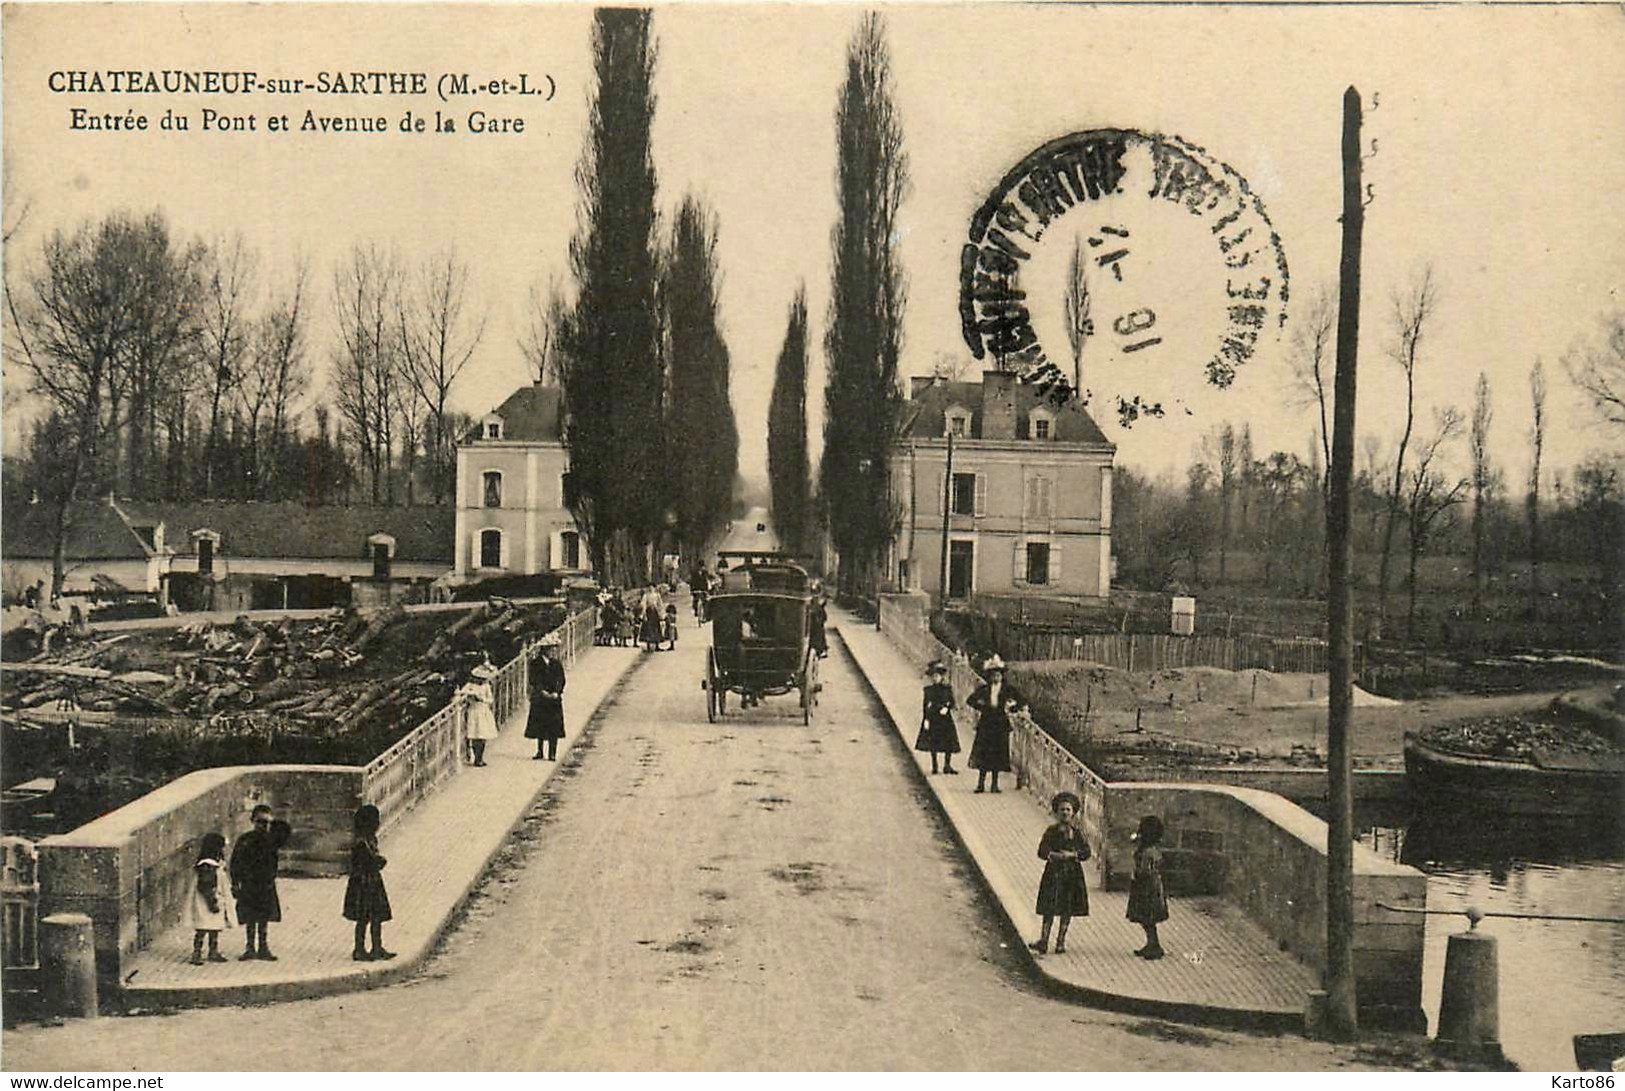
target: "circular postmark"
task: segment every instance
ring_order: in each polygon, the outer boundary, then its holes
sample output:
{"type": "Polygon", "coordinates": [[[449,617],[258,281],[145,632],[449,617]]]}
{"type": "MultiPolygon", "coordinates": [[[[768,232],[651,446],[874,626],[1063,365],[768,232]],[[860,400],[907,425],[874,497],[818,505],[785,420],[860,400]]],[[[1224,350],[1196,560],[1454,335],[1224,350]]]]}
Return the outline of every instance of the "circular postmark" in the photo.
{"type": "Polygon", "coordinates": [[[1277,335],[1285,323],[1289,276],[1282,244],[1262,203],[1239,172],[1178,137],[1126,129],[1093,129],[1059,138],[1034,151],[1007,173],[974,215],[961,255],[960,310],[963,337],[977,360],[991,358],[1059,403],[1076,394],[1087,403],[1097,392],[1109,395],[1125,427],[1142,417],[1164,415],[1163,403],[1189,387],[1188,367],[1200,365],[1203,383],[1227,388],[1253,355],[1260,337],[1277,335]]]}

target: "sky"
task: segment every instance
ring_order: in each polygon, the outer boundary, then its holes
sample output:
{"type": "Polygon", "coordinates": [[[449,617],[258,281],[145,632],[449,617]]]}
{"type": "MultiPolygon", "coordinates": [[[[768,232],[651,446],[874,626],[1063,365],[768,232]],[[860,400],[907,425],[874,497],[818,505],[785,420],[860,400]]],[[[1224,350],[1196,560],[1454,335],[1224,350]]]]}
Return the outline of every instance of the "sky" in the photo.
{"type": "MultiPolygon", "coordinates": [[[[1176,342],[1131,361],[1131,374],[1179,409],[1124,431],[1110,412],[1095,412],[1127,465],[1177,472],[1205,431],[1222,421],[1251,424],[1256,451],[1309,448],[1315,416],[1290,398],[1289,342],[1312,292],[1335,281],[1339,247],[1341,100],[1351,83],[1365,96],[1368,158],[1358,431],[1396,438],[1401,373],[1389,359],[1391,295],[1430,263],[1441,291],[1437,322],[1423,337],[1420,404],[1469,409],[1477,373],[1489,375],[1496,406],[1491,445],[1514,482],[1527,472],[1530,365],[1543,358],[1551,388],[1546,465],[1560,468],[1621,443],[1590,421],[1558,362],[1607,309],[1625,307],[1625,13],[1617,6],[1139,6],[960,4],[884,8],[911,184],[895,232],[908,290],[903,371],[923,375],[942,359],[971,365],[957,317],[959,256],[973,211],[1026,153],[1065,134],[1108,126],[1179,135],[1246,177],[1277,229],[1291,274],[1286,329],[1264,341],[1229,391],[1202,384],[1203,345],[1176,342]]],[[[517,345],[530,285],[565,277],[591,73],[589,8],[572,6],[74,5],[6,5],[3,93],[7,221],[23,206],[28,215],[5,254],[7,277],[25,277],[46,234],[116,210],[162,208],[176,232],[213,239],[238,231],[260,252],[263,285],[287,278],[298,254],[310,257],[318,304],[311,340],[320,364],[335,336],[329,299],[334,265],[358,242],[394,247],[409,264],[451,244],[469,262],[490,322],[455,402],[481,413],[528,379],[517,345]],[[557,87],[552,98],[296,94],[229,97],[52,93],[51,72],[118,68],[254,70],[264,79],[358,69],[518,77],[557,87]],[[190,113],[191,132],[72,132],[72,107],[190,113]],[[323,116],[385,116],[387,134],[269,133],[267,117],[285,112],[296,129],[307,108],[323,116]],[[255,133],[199,131],[202,108],[257,116],[255,133]],[[473,134],[463,123],[473,108],[526,121],[523,133],[473,134]],[[457,134],[403,134],[395,127],[405,111],[455,118],[457,134]]],[[[859,6],[689,4],[657,8],[658,71],[653,143],[663,215],[690,192],[706,200],[720,221],[721,310],[746,473],[765,477],[765,411],[792,294],[805,283],[811,316],[813,429],[819,428],[831,229],[836,216],[834,106],[859,6]]],[[[1134,272],[1166,314],[1204,305],[1181,285],[1214,269],[1212,249],[1171,235],[1134,272]]],[[[8,444],[22,419],[18,370],[6,367],[8,444]]]]}

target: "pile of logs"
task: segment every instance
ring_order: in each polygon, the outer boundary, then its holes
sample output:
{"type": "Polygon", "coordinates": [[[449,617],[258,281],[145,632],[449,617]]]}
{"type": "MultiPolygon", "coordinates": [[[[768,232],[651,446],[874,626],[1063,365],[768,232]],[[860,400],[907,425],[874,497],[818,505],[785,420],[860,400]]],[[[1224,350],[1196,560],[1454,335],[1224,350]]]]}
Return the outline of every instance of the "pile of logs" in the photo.
{"type": "MultiPolygon", "coordinates": [[[[253,718],[305,724],[320,734],[388,727],[410,728],[449,699],[463,671],[486,655],[500,665],[558,618],[546,607],[521,608],[506,600],[495,599],[461,614],[450,625],[437,625],[428,647],[399,647],[403,639],[381,639],[408,616],[399,606],[364,614],[353,610],[314,620],[257,622],[243,615],[228,625],[199,621],[174,629],[153,629],[101,638],[92,635],[22,664],[6,664],[1,695],[7,712],[39,721],[161,716],[253,718]]],[[[406,630],[409,640],[422,628],[406,630]]]]}

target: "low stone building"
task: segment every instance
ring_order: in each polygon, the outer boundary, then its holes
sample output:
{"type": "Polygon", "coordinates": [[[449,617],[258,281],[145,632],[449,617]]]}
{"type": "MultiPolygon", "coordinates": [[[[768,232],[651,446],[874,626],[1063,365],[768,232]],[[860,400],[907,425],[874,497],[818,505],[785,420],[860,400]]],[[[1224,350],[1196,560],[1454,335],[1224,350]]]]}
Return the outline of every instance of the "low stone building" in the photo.
{"type": "Polygon", "coordinates": [[[938,596],[943,580],[943,536],[947,536],[946,577],[949,600],[966,600],[985,593],[1101,598],[1109,595],[1112,466],[1116,449],[1077,401],[1054,405],[1010,373],[988,370],[979,383],[914,377],[903,412],[904,432],[892,459],[893,501],[902,511],[902,529],[889,554],[888,573],[892,585],[938,596]]]}

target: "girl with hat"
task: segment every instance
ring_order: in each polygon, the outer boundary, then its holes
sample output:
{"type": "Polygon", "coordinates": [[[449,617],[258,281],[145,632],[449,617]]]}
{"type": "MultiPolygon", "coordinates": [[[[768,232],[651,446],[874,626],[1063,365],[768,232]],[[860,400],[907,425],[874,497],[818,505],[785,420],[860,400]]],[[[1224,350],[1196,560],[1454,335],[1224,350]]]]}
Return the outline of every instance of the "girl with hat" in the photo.
{"type": "Polygon", "coordinates": [[[1046,862],[1037,897],[1036,911],[1042,918],[1041,937],[1029,946],[1039,954],[1048,953],[1052,926],[1058,916],[1059,924],[1054,950],[1064,954],[1066,937],[1071,917],[1088,915],[1088,896],[1081,862],[1090,858],[1091,851],[1086,839],[1073,823],[1081,810],[1081,801],[1074,793],[1063,791],[1053,796],[1051,808],[1056,820],[1042,835],[1037,855],[1046,862]]]}
{"type": "Polygon", "coordinates": [[[1160,845],[1164,832],[1163,822],[1153,814],[1142,817],[1134,838],[1136,845],[1126,916],[1128,920],[1139,923],[1145,932],[1146,945],[1133,953],[1137,956],[1150,960],[1161,959],[1164,954],[1158,939],[1157,925],[1169,917],[1162,874],[1160,845]]]}
{"type": "Polygon", "coordinates": [[[970,765],[978,770],[977,794],[987,790],[986,781],[991,773],[991,791],[999,794],[998,774],[1012,770],[1009,754],[1010,716],[1024,706],[1022,697],[1004,683],[1005,663],[995,654],[986,661],[983,671],[988,680],[967,698],[967,706],[979,712],[969,759],[970,765]]]}
{"type": "Polygon", "coordinates": [[[352,847],[350,872],[344,900],[343,917],[354,922],[354,945],[352,957],[355,961],[389,960],[396,957],[395,953],[384,949],[381,938],[382,924],[393,916],[381,872],[387,863],[386,858],[379,852],[377,835],[381,822],[380,812],[374,804],[362,804],[353,815],[354,841],[352,847]],[[370,928],[372,950],[366,949],[365,938],[370,928]]]}
{"type": "Polygon", "coordinates": [[[467,735],[472,753],[472,764],[478,767],[485,766],[484,754],[488,741],[499,736],[494,710],[494,694],[491,681],[497,673],[487,656],[472,668],[467,679],[457,693],[468,702],[467,735]]]}
{"type": "Polygon", "coordinates": [[[952,710],[956,707],[952,688],[947,679],[947,667],[941,659],[930,662],[927,671],[929,681],[923,692],[922,722],[915,746],[915,750],[931,752],[931,774],[938,774],[938,753],[943,757],[941,773],[949,775],[958,775],[958,770],[952,767],[952,755],[961,749],[952,710]]]}

